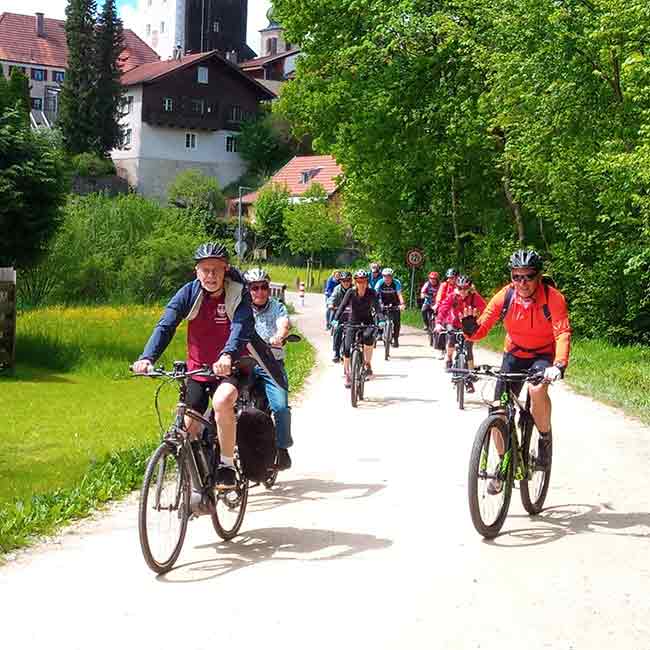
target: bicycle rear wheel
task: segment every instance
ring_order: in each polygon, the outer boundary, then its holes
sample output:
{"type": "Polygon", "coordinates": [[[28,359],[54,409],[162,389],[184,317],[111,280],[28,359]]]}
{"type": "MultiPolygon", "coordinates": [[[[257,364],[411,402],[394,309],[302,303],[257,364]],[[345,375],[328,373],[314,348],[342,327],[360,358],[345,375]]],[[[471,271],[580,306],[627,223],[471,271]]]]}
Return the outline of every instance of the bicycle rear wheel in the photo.
{"type": "Polygon", "coordinates": [[[215,493],[215,514],[212,515],[212,522],[216,532],[223,540],[227,541],[235,537],[239,531],[242,525],[247,505],[249,486],[248,481],[242,474],[238,463],[236,463],[236,472],[237,476],[236,487],[231,490],[226,490],[215,493]]]}
{"type": "Polygon", "coordinates": [[[391,321],[387,320],[383,333],[384,346],[384,350],[385,360],[389,360],[391,343],[393,335],[393,326],[391,321]]]}
{"type": "Polygon", "coordinates": [[[503,457],[499,455],[495,442],[495,436],[500,435],[504,445],[509,443],[507,423],[499,416],[491,415],[483,421],[476,434],[471,453],[468,474],[468,490],[469,506],[472,522],[477,532],[487,539],[494,538],[499,532],[506,518],[512,494],[514,464],[511,457],[511,449],[509,445],[503,457]],[[492,483],[493,488],[500,485],[500,490],[495,494],[489,494],[488,487],[492,481],[501,483],[492,483]]]}
{"type": "Polygon", "coordinates": [[[358,400],[360,399],[359,392],[359,387],[361,375],[362,358],[361,353],[358,349],[355,349],[352,354],[351,363],[351,404],[353,408],[357,407],[358,400]]]}
{"type": "Polygon", "coordinates": [[[522,503],[526,511],[532,515],[539,514],[543,508],[550,482],[552,454],[552,438],[549,444],[548,457],[548,467],[542,467],[538,464],[537,459],[539,440],[539,433],[530,414],[526,414],[523,435],[522,452],[526,465],[526,479],[520,481],[520,492],[522,503]]]}
{"type": "Polygon", "coordinates": [[[152,570],[159,574],[169,571],[173,566],[179,555],[185,538],[190,511],[190,483],[188,474],[174,447],[163,442],[154,453],[149,461],[141,490],[138,519],[140,544],[145,561],[152,570]]]}
{"type": "MultiPolygon", "coordinates": [[[[452,375],[456,384],[457,402],[460,410],[464,410],[464,405],[465,385],[466,375],[462,373],[460,374],[452,375]]],[[[457,355],[454,361],[454,369],[467,370],[468,366],[466,355],[462,352],[457,355]]]]}

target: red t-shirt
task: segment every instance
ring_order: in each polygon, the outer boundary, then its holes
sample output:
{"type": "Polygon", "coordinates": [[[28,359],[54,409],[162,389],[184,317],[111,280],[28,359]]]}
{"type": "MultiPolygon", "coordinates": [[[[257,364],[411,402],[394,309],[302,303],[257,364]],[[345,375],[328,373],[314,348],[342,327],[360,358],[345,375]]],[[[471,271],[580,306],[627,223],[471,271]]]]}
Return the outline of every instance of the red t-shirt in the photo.
{"type": "MultiPolygon", "coordinates": [[[[231,322],[226,313],[225,296],[223,292],[219,297],[215,298],[205,293],[198,315],[188,323],[187,348],[187,364],[190,371],[199,369],[205,365],[212,366],[218,359],[229,337],[231,329],[231,322]]],[[[198,381],[211,381],[206,377],[193,377],[198,381]]]]}

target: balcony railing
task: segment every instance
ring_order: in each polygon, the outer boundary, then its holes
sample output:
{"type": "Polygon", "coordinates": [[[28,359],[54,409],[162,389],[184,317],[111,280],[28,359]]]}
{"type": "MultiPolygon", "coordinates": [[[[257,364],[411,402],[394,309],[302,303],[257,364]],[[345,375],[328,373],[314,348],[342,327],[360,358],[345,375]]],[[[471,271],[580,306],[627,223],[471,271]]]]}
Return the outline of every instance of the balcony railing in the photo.
{"type": "Polygon", "coordinates": [[[143,121],[149,124],[157,126],[195,130],[218,130],[222,128],[222,121],[217,113],[204,113],[171,111],[167,111],[148,109],[143,112],[143,121]]]}

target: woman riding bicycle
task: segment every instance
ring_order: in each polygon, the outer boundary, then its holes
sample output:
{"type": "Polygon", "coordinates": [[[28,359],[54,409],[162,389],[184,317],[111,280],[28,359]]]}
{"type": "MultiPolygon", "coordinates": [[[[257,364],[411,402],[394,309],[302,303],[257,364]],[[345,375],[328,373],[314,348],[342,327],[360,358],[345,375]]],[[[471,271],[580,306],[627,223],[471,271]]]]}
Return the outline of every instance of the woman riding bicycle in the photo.
{"type": "MultiPolygon", "coordinates": [[[[333,322],[333,326],[337,326],[349,304],[350,308],[349,325],[365,325],[362,334],[364,349],[364,358],[367,379],[373,374],[371,365],[374,348],[376,330],[374,324],[374,314],[379,312],[379,305],[377,295],[368,285],[368,273],[364,270],[359,270],[354,273],[354,287],[348,290],[337,310],[333,322]]],[[[356,329],[348,328],[345,334],[343,345],[343,349],[345,380],[345,388],[351,387],[350,360],[351,350],[356,333],[356,329]]]]}
{"type": "MultiPolygon", "coordinates": [[[[461,275],[456,279],[455,288],[439,305],[436,317],[436,331],[442,332],[444,328],[459,330],[461,326],[461,320],[464,310],[468,307],[476,309],[479,314],[485,309],[486,303],[482,296],[476,291],[472,281],[468,276],[461,275]]],[[[453,337],[447,337],[447,347],[446,368],[451,368],[455,345],[453,337]]],[[[472,341],[466,341],[468,368],[474,369],[473,346],[472,341]]],[[[472,382],[468,379],[467,386],[467,392],[473,393],[474,389],[472,382]]]]}

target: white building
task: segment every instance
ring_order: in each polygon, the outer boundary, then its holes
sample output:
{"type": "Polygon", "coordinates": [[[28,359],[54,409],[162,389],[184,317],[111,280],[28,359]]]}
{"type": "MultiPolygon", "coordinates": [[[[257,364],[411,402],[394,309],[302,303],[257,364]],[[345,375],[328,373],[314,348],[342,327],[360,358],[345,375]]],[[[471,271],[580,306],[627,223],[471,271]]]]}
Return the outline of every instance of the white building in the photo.
{"type": "Polygon", "coordinates": [[[186,0],[139,0],[138,3],[136,31],[140,36],[163,60],[172,58],[176,47],[180,46],[183,53],[186,49],[185,27],[186,13],[186,0]]]}

